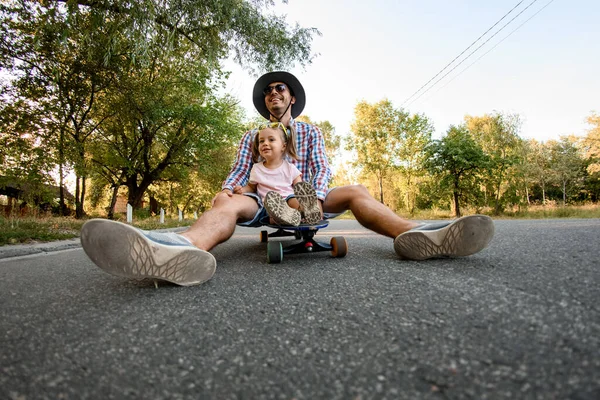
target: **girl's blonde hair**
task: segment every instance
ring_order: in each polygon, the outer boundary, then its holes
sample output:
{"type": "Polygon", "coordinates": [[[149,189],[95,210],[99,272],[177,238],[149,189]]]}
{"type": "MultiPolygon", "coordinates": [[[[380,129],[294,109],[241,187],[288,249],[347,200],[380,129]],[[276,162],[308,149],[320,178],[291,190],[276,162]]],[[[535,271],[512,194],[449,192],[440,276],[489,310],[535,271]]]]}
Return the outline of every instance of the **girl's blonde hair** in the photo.
{"type": "Polygon", "coordinates": [[[287,128],[280,122],[271,122],[273,123],[268,123],[259,127],[258,131],[254,137],[252,149],[252,160],[255,164],[261,161],[261,157],[259,151],[259,133],[264,129],[270,128],[278,130],[282,135],[282,140],[286,146],[285,153],[294,160],[298,160],[296,146],[296,132],[294,124],[293,122],[289,128],[287,128]]]}

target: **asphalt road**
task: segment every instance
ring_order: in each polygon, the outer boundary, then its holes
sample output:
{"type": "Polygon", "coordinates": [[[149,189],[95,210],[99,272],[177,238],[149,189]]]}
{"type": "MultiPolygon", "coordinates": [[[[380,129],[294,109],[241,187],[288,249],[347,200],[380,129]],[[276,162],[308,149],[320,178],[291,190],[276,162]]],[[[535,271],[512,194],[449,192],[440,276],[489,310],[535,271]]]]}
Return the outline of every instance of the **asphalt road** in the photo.
{"type": "Polygon", "coordinates": [[[289,256],[279,265],[266,264],[266,245],[260,242],[258,229],[239,229],[231,240],[213,250],[219,264],[214,278],[204,285],[186,288],[149,281],[129,281],[106,274],[94,266],[80,248],[0,259],[0,399],[484,399],[600,399],[600,220],[496,221],[496,236],[489,248],[476,255],[461,259],[415,262],[399,260],[393,250],[392,241],[362,229],[355,221],[336,220],[318,236],[345,235],[350,253],[343,259],[331,258],[328,253],[289,256]]]}

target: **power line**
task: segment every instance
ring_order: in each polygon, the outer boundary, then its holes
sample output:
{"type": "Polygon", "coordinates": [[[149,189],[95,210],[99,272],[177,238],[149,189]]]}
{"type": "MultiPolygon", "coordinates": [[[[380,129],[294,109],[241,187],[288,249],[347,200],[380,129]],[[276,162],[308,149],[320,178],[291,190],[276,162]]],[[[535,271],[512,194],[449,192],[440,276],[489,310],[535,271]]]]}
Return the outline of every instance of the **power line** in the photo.
{"type": "Polygon", "coordinates": [[[437,93],[444,88],[455,79],[484,57],[493,50],[500,44],[514,33],[543,10],[555,0],[551,0],[541,8],[535,13],[507,35],[503,38],[485,53],[478,58],[472,63],[462,70],[443,85],[436,93],[437,93]]]}
{"type": "Polygon", "coordinates": [[[504,29],[517,18],[532,5],[538,0],[533,0],[529,5],[504,25],[489,38],[473,51],[459,63],[456,65],[449,71],[445,74],[426,90],[408,104],[409,105],[416,101],[434,87],[439,82],[463,63],[482,47],[486,44],[499,33],[504,29]]]}
{"type": "Polygon", "coordinates": [[[414,93],[401,104],[401,106],[403,105],[418,93],[434,79],[453,63],[457,59],[469,49],[478,41],[484,36],[506,17],[525,0],[522,0],[518,3],[501,18],[493,25],[481,35],[457,56],[451,61],[441,70],[414,93]]]}

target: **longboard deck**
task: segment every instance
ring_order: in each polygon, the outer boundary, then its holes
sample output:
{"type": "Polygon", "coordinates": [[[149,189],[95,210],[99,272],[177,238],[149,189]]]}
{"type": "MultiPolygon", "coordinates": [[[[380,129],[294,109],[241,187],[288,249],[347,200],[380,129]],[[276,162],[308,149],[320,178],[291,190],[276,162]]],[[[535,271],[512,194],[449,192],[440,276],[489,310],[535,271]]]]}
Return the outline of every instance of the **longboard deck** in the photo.
{"type": "Polygon", "coordinates": [[[269,217],[261,220],[261,222],[264,226],[269,227],[275,229],[279,229],[291,231],[315,231],[328,226],[330,221],[326,220],[322,220],[315,224],[301,224],[297,226],[287,225],[278,225],[269,223],[269,217]]]}

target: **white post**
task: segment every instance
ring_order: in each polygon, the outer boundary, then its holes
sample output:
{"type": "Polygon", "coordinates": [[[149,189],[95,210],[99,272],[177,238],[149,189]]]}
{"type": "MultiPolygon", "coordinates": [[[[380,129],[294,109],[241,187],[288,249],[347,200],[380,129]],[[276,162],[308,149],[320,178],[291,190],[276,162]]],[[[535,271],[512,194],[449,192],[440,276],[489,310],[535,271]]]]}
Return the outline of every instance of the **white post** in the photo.
{"type": "Polygon", "coordinates": [[[160,210],[160,223],[163,224],[164,224],[164,210],[162,207],[160,210]]]}
{"type": "Polygon", "coordinates": [[[179,221],[182,221],[183,219],[182,210],[178,210],[179,214],[179,221]]]}
{"type": "Polygon", "coordinates": [[[133,208],[132,208],[131,204],[127,204],[127,223],[132,223],[132,212],[133,208]]]}
{"type": "Polygon", "coordinates": [[[197,212],[195,210],[194,212],[194,220],[197,220],[198,218],[197,212]]]}

